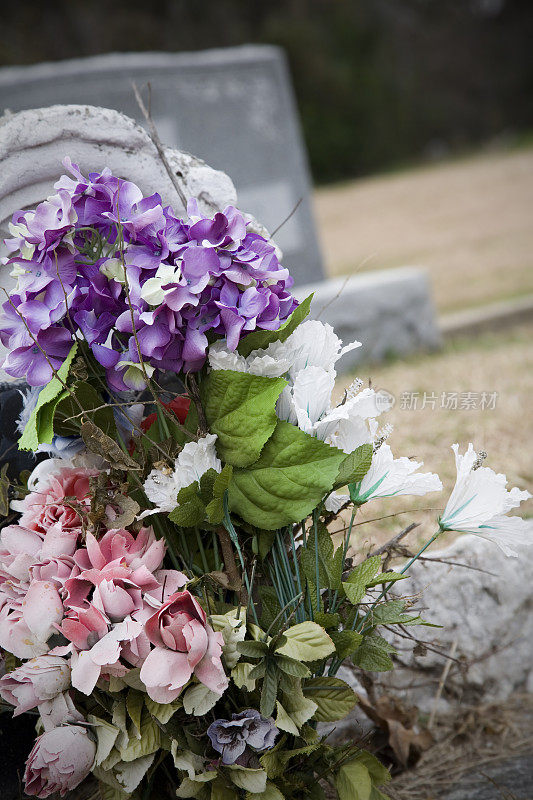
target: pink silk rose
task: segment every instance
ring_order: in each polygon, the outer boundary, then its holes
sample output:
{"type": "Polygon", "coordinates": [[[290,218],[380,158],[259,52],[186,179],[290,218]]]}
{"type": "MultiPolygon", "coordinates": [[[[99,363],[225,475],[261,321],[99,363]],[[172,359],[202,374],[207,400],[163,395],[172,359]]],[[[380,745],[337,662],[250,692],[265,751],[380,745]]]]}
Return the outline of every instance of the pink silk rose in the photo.
{"type": "Polygon", "coordinates": [[[221,661],[223,638],[220,632],[215,633],[208,623],[206,614],[194,596],[188,590],[174,593],[145,623],[145,630],[149,640],[155,647],[148,655],[141,669],[140,676],[146,686],[148,695],[156,702],[169,703],[175,700],[193,675],[210,690],[220,695],[224,692],[228,685],[228,680],[224,672],[221,661]]]}
{"type": "Polygon", "coordinates": [[[21,513],[19,526],[37,533],[44,539],[42,557],[48,557],[74,554],[81,529],[81,520],[79,512],[90,508],[90,477],[97,475],[98,470],[61,466],[61,461],[53,458],[38,465],[33,472],[28,485],[32,490],[23,500],[11,502],[12,508],[21,513]]]}
{"type": "Polygon", "coordinates": [[[57,792],[63,797],[69,791],[75,788],[90,772],[96,753],[96,746],[83,727],[65,725],[46,732],[38,737],[28,758],[24,777],[26,794],[42,798],[46,798],[57,792]]]}
{"type": "Polygon", "coordinates": [[[16,600],[12,599],[3,605],[0,615],[0,646],[22,659],[31,658],[42,655],[48,651],[47,641],[56,630],[58,623],[62,620],[64,611],[61,598],[54,584],[48,581],[32,581],[24,597],[16,600]]]}
{"type": "Polygon", "coordinates": [[[0,696],[7,702],[15,706],[14,717],[28,711],[46,701],[51,700],[68,689],[70,685],[70,667],[66,660],[58,656],[44,655],[26,662],[0,679],[0,696]]]}

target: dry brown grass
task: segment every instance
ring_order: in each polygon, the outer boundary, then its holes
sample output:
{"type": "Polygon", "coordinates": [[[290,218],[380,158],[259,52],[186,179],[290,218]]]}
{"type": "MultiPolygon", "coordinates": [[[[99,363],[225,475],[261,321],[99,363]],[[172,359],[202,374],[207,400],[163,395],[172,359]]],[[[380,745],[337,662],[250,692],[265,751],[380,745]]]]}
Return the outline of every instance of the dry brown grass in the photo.
{"type": "Polygon", "coordinates": [[[531,210],[533,206],[533,147],[517,151],[488,153],[443,164],[348,183],[318,190],[315,195],[316,214],[328,271],[331,275],[401,266],[421,266],[427,268],[430,274],[437,306],[440,311],[454,310],[516,296],[533,290],[533,227],[531,223],[531,210]]]}
{"type": "MultiPolygon", "coordinates": [[[[354,546],[367,548],[373,543],[381,543],[412,521],[422,521],[422,526],[411,534],[411,542],[427,539],[434,531],[438,511],[412,513],[416,509],[434,508],[442,509],[455,480],[455,464],[450,445],[458,441],[464,450],[471,440],[475,447],[488,453],[487,465],[507,475],[510,485],[531,490],[533,482],[533,460],[531,456],[531,443],[533,439],[533,351],[531,344],[533,325],[525,325],[497,335],[488,334],[473,340],[459,340],[449,344],[438,354],[413,357],[387,365],[377,365],[360,369],[357,374],[366,381],[371,375],[374,388],[383,388],[395,395],[397,401],[392,411],[381,416],[383,423],[391,421],[395,428],[388,442],[396,456],[407,455],[424,462],[424,470],[437,471],[443,482],[445,491],[419,498],[403,497],[380,501],[376,500],[363,506],[356,519],[360,522],[401,510],[409,512],[396,518],[359,526],[353,539],[354,546]],[[439,408],[441,392],[498,392],[495,410],[447,410],[439,408]],[[417,410],[406,410],[401,407],[401,392],[419,392],[419,406],[417,410]],[[421,408],[424,392],[436,394],[438,399],[435,410],[430,407],[421,408]]],[[[354,376],[345,376],[338,384],[338,397],[354,376]]],[[[522,505],[522,514],[533,515],[533,500],[522,505]]]]}

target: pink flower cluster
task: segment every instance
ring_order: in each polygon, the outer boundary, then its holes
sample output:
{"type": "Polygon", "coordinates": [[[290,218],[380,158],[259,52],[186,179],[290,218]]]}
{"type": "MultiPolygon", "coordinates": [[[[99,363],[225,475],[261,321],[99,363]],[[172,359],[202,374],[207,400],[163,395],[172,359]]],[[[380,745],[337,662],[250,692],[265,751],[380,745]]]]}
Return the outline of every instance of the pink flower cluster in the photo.
{"type": "Polygon", "coordinates": [[[132,668],[139,667],[148,695],[157,702],[168,703],[175,699],[193,676],[215,693],[222,694],[229,684],[221,662],[223,635],[214,632],[201,605],[184,587],[188,579],[178,571],[164,569],[165,543],[155,537],[152,528],[143,528],[135,535],[124,529],[107,530],[99,539],[84,530],[84,517],[90,506],[90,478],[98,471],[65,466],[65,462],[52,459],[38,466],[29,480],[30,493],[12,506],[21,513],[18,524],[7,526],[0,532],[0,646],[23,661],[22,665],[0,679],[0,696],[15,707],[15,715],[37,707],[46,732],[38,738],[28,761],[25,778],[27,793],[42,797],[74,788],[91,770],[96,746],[75,706],[73,688],[89,696],[98,682],[125,675],[132,668]]]}

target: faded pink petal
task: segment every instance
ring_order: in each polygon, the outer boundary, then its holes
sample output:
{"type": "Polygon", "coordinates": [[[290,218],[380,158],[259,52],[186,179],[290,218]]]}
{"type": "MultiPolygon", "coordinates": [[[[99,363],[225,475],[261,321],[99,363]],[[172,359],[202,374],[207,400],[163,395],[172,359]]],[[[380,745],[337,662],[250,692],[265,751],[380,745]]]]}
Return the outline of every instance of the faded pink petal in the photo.
{"type": "Polygon", "coordinates": [[[192,675],[192,670],[188,662],[186,654],[172,651],[165,648],[155,647],[146,659],[141,669],[140,677],[146,686],[149,697],[156,702],[163,703],[170,703],[177,698],[192,675]]]}
{"type": "Polygon", "coordinates": [[[215,631],[208,627],[209,642],[207,652],[201,661],[196,666],[194,672],[199,681],[212,691],[221,695],[228,688],[228,679],[224,672],[221,661],[222,647],[224,641],[221,633],[215,631]]]}
{"type": "Polygon", "coordinates": [[[57,792],[63,797],[69,791],[75,788],[89,773],[93,765],[96,752],[96,744],[84,728],[72,725],[65,725],[46,732],[37,739],[28,759],[24,777],[26,795],[46,798],[57,792]]]}
{"type": "Polygon", "coordinates": [[[49,638],[63,617],[63,605],[57,589],[50,581],[33,581],[28,590],[24,603],[23,617],[30,631],[40,640],[44,642],[49,638]]]}

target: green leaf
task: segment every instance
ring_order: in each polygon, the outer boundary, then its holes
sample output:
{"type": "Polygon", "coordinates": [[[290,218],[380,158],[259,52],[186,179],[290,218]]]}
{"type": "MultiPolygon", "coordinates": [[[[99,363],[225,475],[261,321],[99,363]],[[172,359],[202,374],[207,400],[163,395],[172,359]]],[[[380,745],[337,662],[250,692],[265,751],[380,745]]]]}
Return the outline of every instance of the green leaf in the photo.
{"type": "Polygon", "coordinates": [[[244,662],[240,662],[232,669],[231,674],[232,678],[236,686],[241,689],[251,692],[255,689],[255,680],[249,678],[250,673],[254,668],[251,664],[244,662]]]}
{"type": "Polygon", "coordinates": [[[337,613],[330,613],[318,612],[314,614],[314,621],[322,627],[326,629],[333,628],[338,629],[340,622],[340,615],[337,613]]]}
{"type": "Polygon", "coordinates": [[[266,782],[267,776],[265,771],[261,769],[253,769],[242,767],[235,765],[228,765],[226,768],[233,783],[240,788],[255,795],[265,791],[266,787],[266,782]]]}
{"type": "Polygon", "coordinates": [[[329,588],[337,590],[341,588],[341,583],[343,563],[343,547],[339,547],[334,553],[334,547],[329,530],[324,524],[318,523],[316,537],[313,528],[308,538],[306,547],[301,550],[300,557],[302,568],[307,579],[311,584],[316,585],[316,553],[318,548],[319,582],[319,588],[329,588]]]}
{"type": "Polygon", "coordinates": [[[370,800],[372,789],[372,781],[368,770],[364,764],[358,761],[351,761],[341,766],[335,779],[335,784],[338,794],[340,800],[370,800]]]}
{"type": "Polygon", "coordinates": [[[386,784],[392,779],[388,769],[381,763],[377,757],[363,749],[357,756],[357,761],[363,763],[368,770],[373,782],[378,786],[386,784]]]}
{"type": "Polygon", "coordinates": [[[266,717],[270,717],[272,714],[275,706],[278,682],[278,677],[276,669],[273,664],[268,664],[263,681],[261,693],[260,706],[261,714],[266,717]]]}
{"type": "Polygon", "coordinates": [[[78,416],[80,411],[80,406],[87,412],[90,419],[105,433],[116,438],[116,427],[112,408],[106,404],[97,390],[90,384],[84,381],[78,381],[73,388],[76,400],[68,393],[57,405],[54,423],[55,432],[67,435],[72,435],[72,425],[79,427],[82,422],[82,418],[78,416]]]}
{"type": "Polygon", "coordinates": [[[179,708],[181,708],[183,704],[181,699],[177,699],[171,703],[165,704],[161,704],[154,701],[146,695],[145,698],[145,704],[150,714],[162,724],[166,725],[179,708]]]}
{"type": "Polygon", "coordinates": [[[414,617],[405,613],[405,602],[401,600],[393,600],[376,606],[371,610],[370,619],[371,624],[375,625],[384,624],[407,624],[419,621],[419,616],[414,617]]]}
{"type": "Polygon", "coordinates": [[[276,714],[275,723],[277,728],[290,734],[295,736],[299,736],[299,728],[285,709],[278,699],[276,701],[276,714]]]}
{"type": "Polygon", "coordinates": [[[220,699],[220,695],[212,691],[202,684],[197,684],[189,687],[185,692],[183,696],[183,707],[187,715],[202,716],[208,712],[216,703],[220,699]]]}
{"type": "Polygon", "coordinates": [[[219,473],[215,469],[211,468],[201,475],[199,482],[199,495],[206,506],[213,498],[214,486],[219,473]]]}
{"type": "Polygon", "coordinates": [[[339,678],[323,676],[310,679],[303,686],[304,696],[309,697],[318,707],[312,719],[322,722],[336,721],[344,718],[357,703],[357,697],[349,685],[339,678]]]}
{"type": "Polygon", "coordinates": [[[50,382],[40,391],[36,405],[26,425],[18,444],[19,449],[35,451],[40,443],[51,443],[53,435],[53,428],[52,424],[53,412],[58,401],[68,395],[64,388],[70,367],[77,350],[78,345],[75,341],[65,360],[57,372],[58,378],[54,375],[50,382]],[[41,411],[49,404],[53,404],[53,408],[48,410],[41,419],[41,411]]]}
{"type": "Polygon", "coordinates": [[[9,467],[9,463],[5,463],[0,470],[0,516],[5,517],[9,515],[9,490],[10,482],[7,473],[9,467]]]}
{"type": "Polygon", "coordinates": [[[247,469],[235,470],[229,489],[230,507],[246,521],[258,527],[271,530],[299,521],[312,511],[330,489],[344,454],[339,450],[305,433],[298,428],[284,421],[280,421],[265,446],[258,460],[247,469]]]}
{"type": "Polygon", "coordinates": [[[126,706],[128,714],[132,721],[139,735],[141,732],[141,719],[144,702],[144,695],[134,690],[129,690],[126,700],[126,706]]]}
{"type": "Polygon", "coordinates": [[[365,560],[354,569],[342,585],[348,598],[351,603],[355,604],[359,603],[366,593],[366,589],[368,585],[372,580],[379,569],[381,562],[380,556],[376,555],[365,560]]]}
{"type": "Polygon", "coordinates": [[[286,383],[282,378],[272,378],[224,370],[217,370],[211,372],[201,384],[202,400],[206,417],[211,431],[218,436],[217,445],[218,454],[223,461],[237,467],[246,467],[257,460],[265,443],[274,431],[277,419],[275,411],[276,402],[286,383]]]}
{"type": "Polygon", "coordinates": [[[381,573],[367,583],[367,588],[373,587],[384,583],[388,583],[395,582],[401,580],[407,579],[409,576],[405,574],[401,574],[393,571],[389,571],[381,573]]]}
{"type": "Polygon", "coordinates": [[[126,746],[123,746],[119,743],[116,745],[124,762],[130,762],[156,752],[159,748],[161,743],[161,734],[160,729],[148,714],[145,714],[141,724],[141,735],[139,739],[134,737],[130,738],[126,746]]]}
{"type": "Polygon", "coordinates": [[[340,631],[331,631],[330,635],[335,645],[337,657],[343,660],[353,653],[360,644],[363,638],[362,634],[352,630],[344,630],[340,631]]]}
{"type": "Polygon", "coordinates": [[[254,658],[264,658],[268,652],[268,645],[264,642],[252,641],[237,642],[237,649],[243,656],[254,658]]]}
{"type": "Polygon", "coordinates": [[[241,356],[247,357],[253,351],[259,349],[264,349],[273,342],[278,341],[284,342],[297,327],[309,314],[313,293],[300,303],[283,325],[275,331],[267,331],[257,330],[250,333],[241,340],[237,349],[241,356]]]}
{"type": "Polygon", "coordinates": [[[93,726],[92,731],[96,734],[97,744],[97,749],[95,759],[95,765],[98,766],[108,757],[115,743],[120,731],[117,727],[102,719],[93,715],[88,715],[87,721],[93,726]]]}
{"type": "Polygon", "coordinates": [[[284,655],[280,655],[279,651],[276,655],[276,666],[281,670],[292,677],[303,678],[309,677],[311,673],[307,666],[299,661],[284,655]]]}
{"type": "Polygon", "coordinates": [[[266,787],[264,791],[259,793],[254,793],[248,792],[246,795],[246,800],[284,800],[284,796],[277,787],[273,784],[267,781],[266,787]]]}
{"type": "Polygon", "coordinates": [[[339,472],[335,481],[334,488],[338,488],[353,482],[358,482],[362,480],[370,468],[373,452],[373,448],[371,444],[363,444],[357,448],[344,459],[339,468],[339,472]]]}
{"type": "Polygon", "coordinates": [[[297,660],[304,661],[315,661],[326,657],[332,653],[335,649],[333,642],[325,630],[315,623],[310,621],[306,621],[288,628],[284,633],[286,641],[276,652],[297,660]]]}
{"type": "Polygon", "coordinates": [[[355,664],[365,670],[378,672],[392,670],[394,665],[388,654],[396,650],[386,640],[379,636],[375,635],[368,635],[363,638],[362,643],[355,652],[352,659],[355,664]]]}
{"type": "Polygon", "coordinates": [[[226,464],[214,480],[213,487],[213,499],[207,505],[206,509],[209,522],[216,524],[221,523],[224,518],[224,508],[223,501],[224,495],[228,488],[233,475],[233,469],[230,464],[226,464]]]}
{"type": "Polygon", "coordinates": [[[184,503],[177,506],[169,515],[170,520],[180,527],[188,528],[197,526],[205,520],[206,512],[206,507],[199,496],[195,494],[194,498],[184,503]]]}

